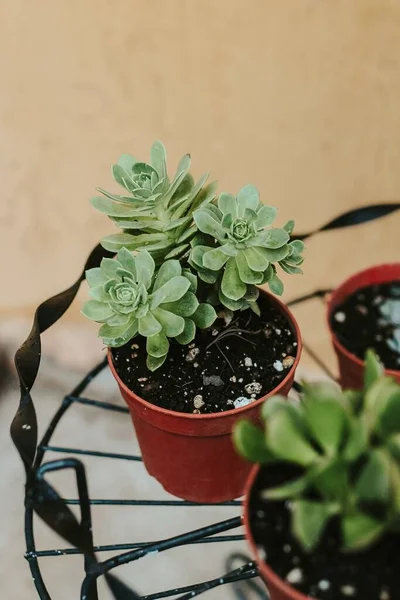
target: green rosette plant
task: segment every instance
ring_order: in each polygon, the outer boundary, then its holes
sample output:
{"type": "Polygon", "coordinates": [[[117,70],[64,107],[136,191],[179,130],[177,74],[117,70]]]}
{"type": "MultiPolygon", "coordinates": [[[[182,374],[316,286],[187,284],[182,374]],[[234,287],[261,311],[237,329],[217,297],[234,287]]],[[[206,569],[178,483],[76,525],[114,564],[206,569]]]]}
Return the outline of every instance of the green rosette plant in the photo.
{"type": "Polygon", "coordinates": [[[140,251],[135,255],[126,248],[122,248],[115,259],[104,258],[99,267],[86,271],[86,279],[90,288],[90,300],[84,305],[82,312],[88,318],[102,324],[99,331],[99,335],[107,347],[120,347],[139,335],[146,337],[147,365],[151,372],[161,366],[167,357],[169,346],[168,338],[175,338],[180,344],[187,344],[195,338],[196,327],[204,328],[210,327],[216,318],[215,310],[211,305],[198,302],[196,295],[197,279],[190,271],[183,269],[179,261],[174,259],[166,261],[156,272],[154,259],[147,250],[140,251]]]}
{"type": "Polygon", "coordinates": [[[171,182],[167,174],[166,151],[162,143],[158,141],[153,144],[150,153],[150,163],[136,161],[132,156],[125,154],[111,167],[114,180],[125,189],[125,193],[121,195],[112,194],[102,189],[98,189],[103,195],[92,199],[93,206],[108,216],[124,232],[105,236],[101,242],[103,247],[110,251],[116,252],[125,246],[128,250],[138,250],[145,249],[152,254],[157,265],[165,260],[182,257],[190,248],[190,242],[197,230],[193,222],[193,212],[211,201],[215,196],[216,182],[205,186],[209,174],[203,175],[196,184],[189,172],[191,162],[190,155],[184,155],[178,165],[175,175],[171,182]]]}
{"type": "Polygon", "coordinates": [[[194,212],[194,220],[200,233],[195,236],[191,243],[190,263],[204,282],[215,285],[216,291],[216,301],[233,311],[250,307],[258,313],[257,301],[258,292],[255,286],[267,283],[273,293],[279,295],[283,294],[283,284],[277,274],[276,267],[277,263],[288,274],[302,273],[300,266],[303,261],[302,252],[306,246],[300,240],[290,241],[290,235],[295,224],[292,220],[282,228],[271,228],[277,213],[277,208],[264,205],[260,202],[258,190],[251,184],[241,189],[236,197],[225,192],[219,196],[217,205],[212,203],[201,207],[194,212]]]}
{"type": "Polygon", "coordinates": [[[239,422],[234,429],[234,441],[240,454],[249,460],[266,464],[279,463],[284,473],[288,465],[297,467],[300,475],[275,488],[266,489],[261,493],[266,501],[289,501],[292,533],[307,552],[316,548],[329,521],[335,518],[340,528],[343,551],[357,551],[365,549],[387,532],[400,532],[400,385],[383,374],[383,369],[374,352],[368,351],[366,358],[364,391],[341,391],[336,385],[328,383],[305,383],[300,403],[278,396],[266,401],[262,409],[265,431],[246,421],[239,422]]]}

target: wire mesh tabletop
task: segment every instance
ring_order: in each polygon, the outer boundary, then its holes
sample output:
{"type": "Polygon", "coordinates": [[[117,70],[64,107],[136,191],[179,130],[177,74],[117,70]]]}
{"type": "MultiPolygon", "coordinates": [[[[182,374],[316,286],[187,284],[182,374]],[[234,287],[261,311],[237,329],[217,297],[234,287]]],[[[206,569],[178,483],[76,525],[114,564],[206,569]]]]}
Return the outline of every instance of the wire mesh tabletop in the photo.
{"type": "MultiPolygon", "coordinates": [[[[129,413],[128,407],[85,396],[87,387],[108,365],[104,359],[85,376],[73,390],[63,398],[39,443],[38,440],[36,413],[30,392],[38,373],[41,353],[40,334],[57,321],[68,308],[76,294],[87,269],[97,265],[107,252],[98,246],[91,254],[79,279],[67,290],[43,303],[37,310],[31,334],[16,354],[16,365],[21,387],[21,401],[11,428],[12,437],[24,464],[26,472],[25,517],[26,556],[38,595],[43,600],[52,600],[41,572],[40,559],[68,555],[83,555],[85,575],[81,585],[80,600],[98,600],[98,579],[104,576],[115,600],[155,600],[172,597],[178,600],[185,600],[227,584],[232,584],[232,593],[240,600],[245,600],[250,592],[255,597],[268,600],[269,596],[265,587],[257,578],[258,572],[255,562],[241,552],[232,552],[226,559],[225,572],[219,577],[184,586],[154,592],[140,596],[112,572],[117,568],[156,553],[166,552],[174,548],[199,544],[219,544],[223,549],[226,542],[239,542],[244,539],[241,514],[241,500],[235,500],[218,504],[188,502],[171,497],[167,499],[124,499],[90,498],[88,490],[88,483],[83,459],[87,457],[141,463],[140,455],[113,452],[112,448],[88,450],[72,446],[59,446],[52,443],[53,435],[62,419],[67,419],[72,407],[83,405],[99,413],[129,413]],[[236,515],[159,540],[121,543],[93,544],[91,506],[115,507],[121,506],[177,509],[191,507],[195,514],[202,506],[211,506],[219,510],[229,507],[235,510],[236,515]],[[68,543],[69,547],[44,550],[37,549],[34,531],[34,515],[39,517],[68,543]],[[78,493],[76,498],[62,498],[48,481],[49,474],[62,471],[73,471],[78,493]],[[105,551],[117,554],[102,561],[97,556],[105,551]],[[54,453],[66,456],[45,462],[44,458],[54,453]],[[80,508],[80,520],[74,515],[73,506],[80,508]]],[[[367,207],[346,213],[318,230],[332,229],[358,224],[390,213],[399,208],[398,204],[367,207]]],[[[303,340],[304,350],[325,376],[336,379],[329,367],[312,348],[312,344],[303,340]]],[[[321,289],[291,301],[288,306],[300,306],[315,299],[323,303],[330,290],[321,289]]],[[[294,383],[294,392],[300,391],[300,384],[294,383]]],[[[307,238],[309,234],[297,238],[307,238]]]]}

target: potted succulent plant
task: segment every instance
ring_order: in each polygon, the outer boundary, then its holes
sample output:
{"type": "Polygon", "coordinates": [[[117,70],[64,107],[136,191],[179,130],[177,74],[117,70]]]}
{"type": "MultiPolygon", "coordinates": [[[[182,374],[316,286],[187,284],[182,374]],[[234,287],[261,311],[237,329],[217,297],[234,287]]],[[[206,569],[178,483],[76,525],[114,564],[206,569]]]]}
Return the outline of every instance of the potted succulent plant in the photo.
{"type": "Polygon", "coordinates": [[[369,268],[350,277],[333,292],[328,303],[328,322],[333,344],[338,360],[342,386],[358,389],[362,387],[364,365],[363,358],[367,348],[373,348],[378,355],[388,374],[394,377],[400,382],[400,264],[387,264],[369,268]]]}
{"type": "Polygon", "coordinates": [[[296,323],[286,307],[273,296],[256,287],[267,283],[274,294],[282,294],[283,285],[277,274],[277,265],[288,273],[299,273],[304,243],[289,239],[295,223],[289,222],[282,228],[271,227],[276,216],[276,208],[262,204],[255,186],[246,186],[235,196],[224,192],[217,197],[215,183],[206,185],[207,174],[195,184],[189,172],[190,156],[183,157],[171,182],[167,174],[165,149],[159,141],[151,147],[151,163],[138,162],[124,154],[112,168],[114,178],[124,189],[122,196],[101,190],[102,195],[93,199],[93,205],[108,216],[122,231],[102,239],[103,248],[116,253],[116,259],[104,258],[100,266],[86,273],[91,299],[84,305],[83,314],[101,324],[99,335],[109,349],[109,364],[130,410],[147,470],[170,492],[188,500],[210,502],[224,501],[243,495],[249,464],[237,456],[231,441],[231,430],[238,417],[244,414],[256,422],[262,399],[273,393],[287,393],[291,386],[301,350],[300,334],[296,323]]]}
{"type": "Polygon", "coordinates": [[[306,384],[300,402],[276,397],[270,399],[262,406],[263,430],[244,420],[237,422],[234,432],[235,445],[242,456],[261,465],[254,468],[249,479],[245,503],[245,524],[247,537],[257,558],[261,575],[269,588],[272,600],[305,600],[312,597],[321,600],[393,600],[400,597],[398,546],[400,542],[400,385],[391,378],[384,375],[382,367],[373,351],[367,351],[363,390],[341,391],[337,385],[325,382],[306,384]]]}

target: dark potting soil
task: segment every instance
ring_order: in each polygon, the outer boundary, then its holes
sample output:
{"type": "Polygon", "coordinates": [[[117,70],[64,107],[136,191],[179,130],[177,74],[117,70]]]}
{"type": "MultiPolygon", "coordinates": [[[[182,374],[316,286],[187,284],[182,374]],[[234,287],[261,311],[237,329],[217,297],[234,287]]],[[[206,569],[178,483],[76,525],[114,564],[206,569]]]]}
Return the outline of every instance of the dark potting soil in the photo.
{"type": "Polygon", "coordinates": [[[334,310],[331,316],[331,326],[337,337],[343,346],[358,357],[364,360],[365,352],[369,347],[375,350],[385,367],[389,369],[400,370],[400,281],[392,281],[394,282],[377,285],[362,288],[348,297],[345,301],[334,310]]]}
{"type": "Polygon", "coordinates": [[[124,383],[139,396],[156,405],[174,411],[199,414],[222,412],[246,405],[273,390],[286,376],[293,364],[297,353],[297,339],[287,319],[270,300],[260,297],[261,318],[249,310],[235,315],[230,324],[220,319],[207,331],[198,330],[195,340],[188,346],[183,346],[172,340],[167,360],[162,367],[152,373],[146,368],[146,340],[139,337],[122,347],[112,350],[116,370],[124,383]]]}
{"type": "Polygon", "coordinates": [[[253,537],[258,549],[259,557],[266,561],[273,571],[295,588],[309,597],[321,600],[400,600],[400,556],[399,551],[400,535],[388,535],[366,551],[359,554],[339,552],[340,542],[338,523],[333,521],[329,524],[317,549],[313,554],[306,554],[289,532],[290,511],[288,503],[265,501],[260,496],[260,492],[268,487],[276,486],[295,474],[288,471],[283,474],[281,465],[261,469],[252,489],[250,500],[250,520],[253,537]]]}

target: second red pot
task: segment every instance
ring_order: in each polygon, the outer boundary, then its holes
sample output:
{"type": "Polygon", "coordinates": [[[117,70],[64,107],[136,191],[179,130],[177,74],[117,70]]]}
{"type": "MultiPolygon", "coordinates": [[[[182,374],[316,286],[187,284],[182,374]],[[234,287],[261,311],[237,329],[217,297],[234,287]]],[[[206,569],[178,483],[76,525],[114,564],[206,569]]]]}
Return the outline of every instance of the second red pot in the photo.
{"type": "MultiPolygon", "coordinates": [[[[333,345],[337,356],[340,375],[340,382],[343,388],[357,389],[361,389],[363,385],[364,362],[345,348],[338,339],[331,326],[331,317],[335,309],[339,305],[349,296],[362,288],[376,284],[388,283],[395,280],[400,280],[400,264],[397,263],[393,264],[387,264],[371,267],[352,276],[339,286],[331,295],[328,303],[327,318],[333,345]]],[[[400,383],[400,371],[386,369],[386,374],[393,377],[400,383]]]]}
{"type": "Polygon", "coordinates": [[[263,561],[258,554],[257,548],[252,533],[250,519],[250,511],[251,491],[260,469],[259,464],[253,467],[246,485],[246,494],[244,504],[244,522],[246,538],[251,548],[253,555],[256,559],[260,575],[267,587],[270,595],[270,600],[311,600],[310,596],[306,596],[281,579],[271,568],[268,564],[263,561]]]}
{"type": "Polygon", "coordinates": [[[297,352],[294,365],[283,381],[272,391],[258,400],[244,407],[219,413],[202,415],[181,413],[164,409],[153,405],[134,393],[122,382],[115,369],[110,350],[108,356],[110,368],[128,405],[142,454],[143,460],[149,474],[155,477],[167,491],[174,495],[189,501],[219,503],[243,496],[246,481],[252,465],[237,455],[232,442],[231,435],[233,426],[239,418],[247,418],[256,423],[259,418],[260,407],[265,399],[276,394],[287,395],[292,386],[295,372],[300,358],[302,345],[298,325],[286,306],[274,297],[268,294],[270,301],[275,303],[281,312],[284,313],[297,339],[297,352]]]}

